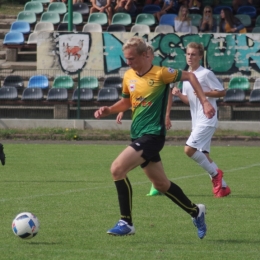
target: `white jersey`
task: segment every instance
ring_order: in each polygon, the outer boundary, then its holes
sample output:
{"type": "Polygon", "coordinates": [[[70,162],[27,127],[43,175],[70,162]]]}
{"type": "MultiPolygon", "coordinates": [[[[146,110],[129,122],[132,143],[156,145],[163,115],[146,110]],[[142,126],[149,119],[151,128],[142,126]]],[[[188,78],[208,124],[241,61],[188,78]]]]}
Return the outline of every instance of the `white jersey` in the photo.
{"type": "MultiPolygon", "coordinates": [[[[217,117],[217,113],[215,113],[214,117],[210,119],[209,119],[204,115],[203,108],[198,98],[194,95],[194,90],[191,85],[188,81],[184,81],[183,84],[182,94],[187,96],[189,101],[192,120],[192,129],[193,129],[197,126],[206,126],[217,127],[218,120],[217,117]]],[[[216,77],[213,72],[201,66],[197,69],[197,70],[193,72],[196,76],[204,92],[207,92],[215,90],[219,91],[223,91],[224,89],[222,85],[216,77]]],[[[207,97],[208,100],[215,109],[217,112],[217,109],[216,98],[207,97]]]]}

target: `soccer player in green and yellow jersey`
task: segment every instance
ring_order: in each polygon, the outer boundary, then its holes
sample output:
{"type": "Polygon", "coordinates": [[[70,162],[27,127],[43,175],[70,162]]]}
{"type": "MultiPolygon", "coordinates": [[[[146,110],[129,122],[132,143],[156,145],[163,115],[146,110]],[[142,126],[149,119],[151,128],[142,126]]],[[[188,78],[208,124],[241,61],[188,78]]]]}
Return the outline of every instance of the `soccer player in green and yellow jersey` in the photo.
{"type": "Polygon", "coordinates": [[[142,37],[132,37],[123,46],[123,50],[126,61],[130,68],[125,74],[123,80],[122,99],[111,106],[104,106],[99,108],[94,114],[95,118],[101,118],[114,113],[124,112],[130,108],[132,109],[132,120],[131,133],[132,143],[119,154],[112,164],[110,170],[117,190],[121,217],[117,224],[106,232],[110,235],[120,236],[135,234],[135,229],[132,220],[132,186],[126,174],[139,165],[158,191],[164,194],[192,217],[194,225],[197,227],[198,236],[202,239],[206,234],[205,213],[205,205],[201,204],[195,204],[189,200],[180,187],[168,179],[164,171],[159,152],[163,148],[165,141],[165,116],[170,89],[167,84],[178,81],[189,81],[193,87],[203,107],[203,111],[208,118],[212,118],[215,114],[215,110],[206,98],[197,79],[193,73],[173,69],[164,67],[153,66],[147,57],[148,46],[142,37]]]}

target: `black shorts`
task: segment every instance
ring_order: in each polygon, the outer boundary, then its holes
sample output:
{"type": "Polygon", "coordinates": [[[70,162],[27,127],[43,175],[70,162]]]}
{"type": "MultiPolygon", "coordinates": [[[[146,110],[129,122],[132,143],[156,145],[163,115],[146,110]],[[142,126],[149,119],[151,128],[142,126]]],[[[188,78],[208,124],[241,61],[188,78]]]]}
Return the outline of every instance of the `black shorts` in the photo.
{"type": "Polygon", "coordinates": [[[140,165],[143,168],[147,166],[150,161],[153,162],[157,162],[161,161],[160,155],[159,153],[162,149],[164,145],[165,141],[165,136],[151,135],[145,135],[137,139],[132,139],[132,143],[129,145],[132,147],[137,151],[143,150],[141,157],[145,159],[144,163],[140,165]]]}

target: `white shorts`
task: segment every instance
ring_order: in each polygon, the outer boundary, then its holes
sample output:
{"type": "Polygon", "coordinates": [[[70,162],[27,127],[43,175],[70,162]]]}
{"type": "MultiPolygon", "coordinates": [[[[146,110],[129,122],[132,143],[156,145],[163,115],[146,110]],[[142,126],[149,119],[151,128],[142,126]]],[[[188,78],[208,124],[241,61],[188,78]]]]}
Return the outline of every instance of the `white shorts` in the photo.
{"type": "Polygon", "coordinates": [[[196,149],[202,152],[205,151],[209,153],[210,153],[210,149],[211,141],[213,135],[216,129],[216,127],[206,126],[196,126],[192,131],[186,143],[186,145],[187,145],[196,149]]]}

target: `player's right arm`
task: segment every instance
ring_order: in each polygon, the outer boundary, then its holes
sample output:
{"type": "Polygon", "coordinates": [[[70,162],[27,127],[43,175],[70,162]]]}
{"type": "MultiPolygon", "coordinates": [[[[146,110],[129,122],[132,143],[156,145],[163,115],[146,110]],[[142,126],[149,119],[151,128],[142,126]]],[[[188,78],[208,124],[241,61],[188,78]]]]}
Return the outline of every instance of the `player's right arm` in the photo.
{"type": "Polygon", "coordinates": [[[120,113],[118,112],[123,112],[129,109],[130,106],[131,108],[131,103],[129,98],[123,98],[111,106],[105,106],[101,107],[97,110],[95,111],[94,115],[97,119],[105,117],[111,114],[120,113]]]}

